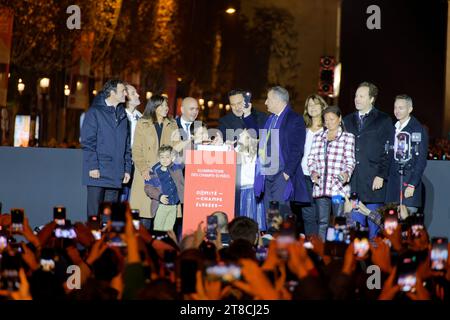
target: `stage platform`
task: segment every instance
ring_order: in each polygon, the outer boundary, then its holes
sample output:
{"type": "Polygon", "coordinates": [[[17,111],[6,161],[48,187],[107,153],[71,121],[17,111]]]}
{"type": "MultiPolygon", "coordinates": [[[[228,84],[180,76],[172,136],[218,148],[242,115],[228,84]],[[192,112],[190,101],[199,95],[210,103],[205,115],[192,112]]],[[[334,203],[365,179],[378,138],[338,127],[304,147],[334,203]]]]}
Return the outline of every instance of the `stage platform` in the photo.
{"type": "MultiPolygon", "coordinates": [[[[24,208],[32,227],[41,225],[52,219],[52,208],[56,205],[66,206],[68,219],[75,221],[84,221],[86,217],[86,189],[82,184],[81,176],[82,168],[82,151],[77,149],[26,148],[0,147],[0,202],[3,202],[3,212],[8,212],[12,207],[24,208]]],[[[428,161],[423,180],[425,188],[425,202],[424,206],[425,222],[431,236],[445,236],[450,238],[450,161],[428,161]]]]}

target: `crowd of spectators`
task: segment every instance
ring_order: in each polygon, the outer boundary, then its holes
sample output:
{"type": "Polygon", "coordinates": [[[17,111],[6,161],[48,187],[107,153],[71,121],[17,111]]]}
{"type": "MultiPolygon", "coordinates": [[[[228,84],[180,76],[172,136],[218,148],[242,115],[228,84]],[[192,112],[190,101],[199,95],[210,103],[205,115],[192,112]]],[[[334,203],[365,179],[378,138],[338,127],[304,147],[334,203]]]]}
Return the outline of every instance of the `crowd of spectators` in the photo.
{"type": "MultiPolygon", "coordinates": [[[[57,217],[44,226],[32,229],[25,215],[22,225],[8,213],[0,216],[0,251],[1,255],[0,286],[0,299],[29,300],[123,300],[135,299],[156,300],[303,300],[318,299],[387,300],[449,300],[450,269],[447,244],[436,253],[425,227],[417,228],[417,223],[401,213],[398,225],[390,231],[386,228],[364,249],[357,234],[338,251],[327,234],[326,242],[315,236],[307,238],[295,228],[295,217],[288,215],[284,221],[275,213],[271,215],[270,232],[260,233],[257,222],[247,217],[237,217],[229,222],[226,214],[217,211],[217,228],[212,230],[202,221],[194,233],[177,237],[173,231],[159,232],[148,230],[133,216],[126,202],[123,206],[125,215],[123,230],[113,216],[119,205],[103,206],[101,214],[85,222],[74,223],[57,217]],[[379,267],[379,279],[371,282],[368,278],[374,275],[372,265],[379,267]],[[74,279],[68,268],[75,265],[80,277],[74,279]],[[441,260],[435,258],[440,254],[441,260]]],[[[377,212],[367,212],[362,204],[361,211],[383,226],[387,212],[392,215],[396,207],[383,207],[377,212]]],[[[339,227],[337,216],[331,226],[339,227]]]]}
{"type": "Polygon", "coordinates": [[[428,157],[429,160],[450,160],[450,140],[442,138],[438,138],[440,139],[435,139],[435,141],[434,142],[429,144],[429,148],[428,157]]]}

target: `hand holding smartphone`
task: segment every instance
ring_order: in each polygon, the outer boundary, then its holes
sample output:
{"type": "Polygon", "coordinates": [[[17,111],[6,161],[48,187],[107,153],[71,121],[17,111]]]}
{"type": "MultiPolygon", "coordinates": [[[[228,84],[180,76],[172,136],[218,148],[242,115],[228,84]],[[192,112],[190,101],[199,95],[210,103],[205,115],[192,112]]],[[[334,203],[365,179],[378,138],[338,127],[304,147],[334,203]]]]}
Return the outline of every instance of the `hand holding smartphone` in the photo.
{"type": "Polygon", "coordinates": [[[208,281],[213,281],[230,282],[241,279],[241,267],[237,265],[233,264],[218,264],[206,268],[206,273],[208,281]]]}
{"type": "Polygon", "coordinates": [[[134,227],[137,230],[139,230],[140,226],[140,210],[138,209],[131,209],[132,218],[134,227]]]}
{"type": "Polygon", "coordinates": [[[88,220],[87,225],[95,239],[96,240],[100,240],[102,235],[101,231],[100,218],[97,216],[89,216],[88,220]]]}
{"type": "Polygon", "coordinates": [[[217,216],[211,215],[207,217],[207,229],[206,236],[209,241],[213,241],[217,239],[218,225],[218,220],[217,216]]]}
{"type": "Polygon", "coordinates": [[[370,248],[369,243],[369,238],[368,231],[366,230],[361,230],[361,229],[356,232],[354,242],[353,240],[354,248],[354,254],[359,258],[364,258],[366,257],[368,253],[370,248]]]}
{"type": "Polygon", "coordinates": [[[279,235],[276,239],[277,247],[277,253],[278,257],[282,260],[288,260],[289,256],[288,250],[288,246],[296,241],[296,230],[294,222],[291,220],[286,220],[281,224],[280,229],[279,235]]]}
{"type": "Polygon", "coordinates": [[[384,229],[387,235],[392,235],[397,227],[398,227],[398,216],[396,211],[394,210],[389,210],[387,214],[385,215],[384,220],[384,229]]]}
{"type": "Polygon", "coordinates": [[[59,225],[63,226],[65,225],[66,213],[66,208],[62,206],[58,206],[53,208],[53,218],[56,224],[59,225]]]}
{"type": "Polygon", "coordinates": [[[22,233],[23,231],[24,215],[24,211],[25,210],[21,209],[13,208],[15,209],[11,209],[11,229],[13,234],[22,233]]]}
{"type": "Polygon", "coordinates": [[[349,199],[350,199],[350,200],[352,204],[352,209],[354,210],[358,210],[359,206],[359,198],[358,193],[354,192],[352,192],[349,199]]]}
{"type": "Polygon", "coordinates": [[[399,262],[397,268],[397,283],[400,287],[402,292],[414,292],[417,279],[416,278],[417,258],[414,253],[408,253],[399,258],[399,262]]]}
{"type": "Polygon", "coordinates": [[[250,106],[252,96],[251,92],[247,91],[246,93],[245,91],[244,98],[244,108],[249,108],[250,106]]]}
{"type": "Polygon", "coordinates": [[[448,238],[444,237],[436,237],[432,239],[432,247],[430,255],[430,266],[433,271],[441,272],[446,271],[447,267],[448,259],[448,238]]]}
{"type": "Polygon", "coordinates": [[[12,292],[20,290],[20,280],[19,273],[21,266],[21,259],[19,255],[11,255],[4,253],[1,260],[0,275],[0,290],[4,290],[12,292]]]}

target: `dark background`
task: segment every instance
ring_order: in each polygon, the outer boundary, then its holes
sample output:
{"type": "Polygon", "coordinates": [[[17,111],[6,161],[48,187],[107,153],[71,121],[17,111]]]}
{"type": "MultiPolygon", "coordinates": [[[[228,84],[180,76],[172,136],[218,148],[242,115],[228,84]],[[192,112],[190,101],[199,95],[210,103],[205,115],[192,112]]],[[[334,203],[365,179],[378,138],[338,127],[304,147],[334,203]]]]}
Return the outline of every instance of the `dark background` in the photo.
{"type": "Polygon", "coordinates": [[[380,109],[393,116],[394,99],[396,95],[405,93],[412,97],[414,106],[413,114],[424,124],[429,128],[431,138],[441,136],[445,94],[447,1],[441,0],[426,1],[422,0],[343,0],[342,7],[341,30],[341,53],[342,73],[339,105],[345,114],[354,110],[354,94],[359,83],[366,81],[376,84],[379,89],[379,95],[375,105],[380,109]],[[378,5],[381,10],[381,29],[369,30],[366,26],[366,20],[371,15],[366,13],[366,8],[371,5],[378,5]]]}

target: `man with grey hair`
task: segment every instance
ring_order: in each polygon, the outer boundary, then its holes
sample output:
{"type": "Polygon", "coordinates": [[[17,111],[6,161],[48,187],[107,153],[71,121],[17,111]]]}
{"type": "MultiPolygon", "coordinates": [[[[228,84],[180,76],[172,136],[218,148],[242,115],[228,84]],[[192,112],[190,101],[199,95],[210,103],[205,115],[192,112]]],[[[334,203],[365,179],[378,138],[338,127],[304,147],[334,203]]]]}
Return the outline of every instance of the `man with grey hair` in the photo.
{"type": "Polygon", "coordinates": [[[190,127],[192,123],[196,120],[199,112],[199,107],[198,103],[196,99],[191,97],[187,97],[182,100],[181,106],[181,116],[176,119],[177,124],[179,129],[181,129],[180,135],[183,140],[189,139],[191,135],[190,131],[190,127]]]}
{"type": "MultiPolygon", "coordinates": [[[[409,213],[415,213],[422,204],[422,176],[427,164],[428,140],[428,134],[426,130],[418,120],[411,115],[413,108],[412,100],[410,96],[404,94],[396,96],[394,104],[394,113],[397,120],[395,127],[395,134],[390,140],[395,146],[395,141],[398,141],[397,134],[402,133],[400,137],[409,134],[411,138],[420,136],[420,142],[414,141],[419,139],[411,139],[411,143],[409,147],[411,152],[411,158],[402,162],[399,161],[403,154],[407,154],[408,150],[404,149],[400,149],[400,153],[395,155],[394,150],[390,150],[389,155],[389,174],[386,193],[386,202],[399,202],[401,196],[403,204],[407,206],[409,213]],[[400,170],[403,174],[402,194],[400,194],[400,170]]],[[[397,145],[402,145],[398,142],[397,145]]]]}
{"type": "Polygon", "coordinates": [[[284,216],[290,213],[289,201],[305,202],[309,202],[303,172],[301,166],[301,160],[303,156],[304,145],[306,132],[303,118],[298,113],[294,112],[289,104],[289,93],[285,88],[278,86],[268,89],[267,99],[265,103],[270,114],[260,134],[260,138],[257,165],[257,172],[255,178],[255,195],[263,198],[266,211],[271,201],[275,201],[279,203],[280,213],[284,216]]]}

